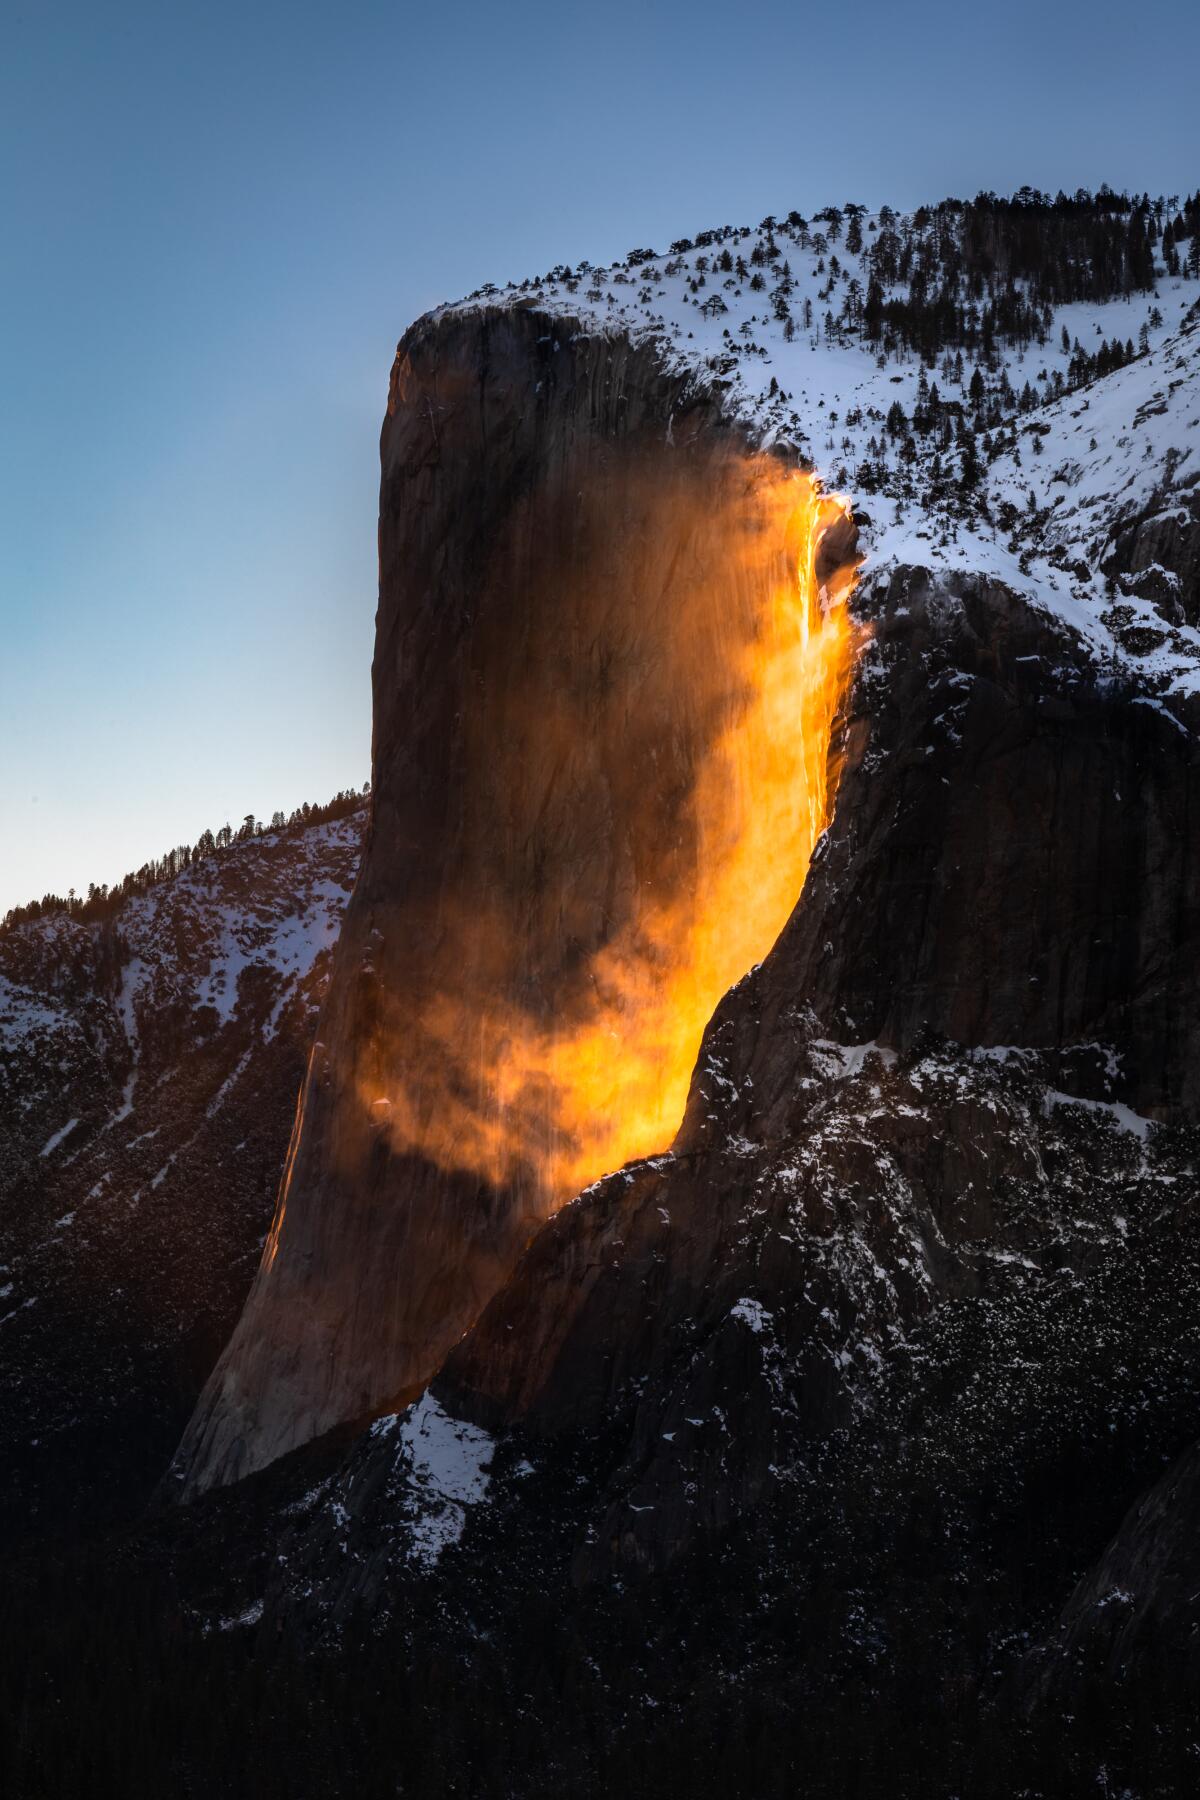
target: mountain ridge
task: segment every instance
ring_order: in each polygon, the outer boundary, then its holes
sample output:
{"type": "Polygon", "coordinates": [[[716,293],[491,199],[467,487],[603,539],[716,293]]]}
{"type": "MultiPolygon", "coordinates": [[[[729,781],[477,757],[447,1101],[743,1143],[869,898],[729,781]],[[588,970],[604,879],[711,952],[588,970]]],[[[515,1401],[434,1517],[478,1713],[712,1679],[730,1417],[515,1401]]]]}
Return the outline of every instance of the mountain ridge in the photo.
{"type": "Polygon", "coordinates": [[[0,933],[0,1204],[3,1208],[0,1325],[13,1374],[0,1416],[7,1469],[5,1518],[15,1535],[121,1515],[154,1485],[192,1399],[197,1372],[209,1367],[234,1319],[270,1218],[314,1013],[356,866],[366,801],[354,813],[291,832],[244,839],[125,902],[116,915],[89,921],[51,912],[0,933]]]}

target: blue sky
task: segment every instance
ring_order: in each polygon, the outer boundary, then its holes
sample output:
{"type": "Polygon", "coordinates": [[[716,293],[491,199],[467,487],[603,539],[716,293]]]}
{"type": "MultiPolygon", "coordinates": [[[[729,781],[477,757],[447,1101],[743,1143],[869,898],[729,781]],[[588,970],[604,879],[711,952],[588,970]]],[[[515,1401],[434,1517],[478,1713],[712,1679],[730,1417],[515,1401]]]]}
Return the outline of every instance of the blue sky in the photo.
{"type": "Polygon", "coordinates": [[[35,894],[107,879],[207,827],[323,797],[368,776],[378,431],[395,341],[412,318],[440,299],[587,255],[598,261],[705,226],[849,199],[902,206],[987,187],[1112,185],[1175,191],[1200,185],[1200,7],[1150,0],[1141,6],[860,4],[842,14],[773,3],[423,5],[38,3],[10,0],[0,21],[0,179],[4,256],[0,295],[0,910],[35,894]]]}

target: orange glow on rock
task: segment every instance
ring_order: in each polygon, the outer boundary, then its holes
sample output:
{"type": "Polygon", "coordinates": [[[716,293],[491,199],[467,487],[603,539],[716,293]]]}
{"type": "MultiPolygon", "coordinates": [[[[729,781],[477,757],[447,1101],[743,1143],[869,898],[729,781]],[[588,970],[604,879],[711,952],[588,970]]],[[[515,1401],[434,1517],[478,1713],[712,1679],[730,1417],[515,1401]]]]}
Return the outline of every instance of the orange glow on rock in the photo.
{"type": "MultiPolygon", "coordinates": [[[[438,935],[463,975],[401,1003],[387,1036],[406,1045],[391,1056],[385,1041],[360,1072],[360,1103],[395,1153],[415,1152],[441,1166],[526,1192],[529,1213],[542,1217],[608,1170],[668,1148],[681,1122],[703,1032],[722,995],[768,954],[798,900],[814,844],[831,817],[829,746],[834,718],[849,681],[855,636],[846,605],[855,575],[849,564],[818,588],[820,538],[848,510],[844,500],[822,494],[814,480],[757,457],[736,497],[737,519],[705,521],[704,531],[725,530],[730,543],[721,568],[706,564],[709,591],[676,623],[667,622],[648,701],[637,669],[612,677],[629,684],[628,708],[651,706],[663,737],[679,730],[676,710],[707,719],[687,787],[671,799],[685,873],[629,892],[596,897],[615,921],[611,935],[562,983],[562,1004],[523,1004],[519,978],[524,950],[512,942],[512,916],[485,903],[486,883],[475,882],[470,903],[450,892],[439,900],[438,935]]],[[[536,733],[539,757],[550,758],[579,732],[579,716],[555,700],[568,678],[560,673],[525,699],[526,716],[488,722],[500,742],[536,733]]],[[[630,771],[649,793],[656,781],[655,752],[638,736],[646,767],[630,771]]],[[[577,828],[585,840],[593,821],[581,816],[577,828]]]]}

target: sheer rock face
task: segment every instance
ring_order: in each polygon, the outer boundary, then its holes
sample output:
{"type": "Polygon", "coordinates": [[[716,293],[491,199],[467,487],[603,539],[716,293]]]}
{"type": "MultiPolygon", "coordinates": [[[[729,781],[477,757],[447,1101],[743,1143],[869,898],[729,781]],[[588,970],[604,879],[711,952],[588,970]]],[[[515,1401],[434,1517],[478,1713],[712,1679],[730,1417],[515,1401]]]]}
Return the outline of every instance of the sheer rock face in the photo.
{"type": "Polygon", "coordinates": [[[589,960],[648,886],[665,895],[686,891],[700,850],[679,805],[719,719],[678,662],[720,669],[728,620],[699,602],[748,466],[743,439],[721,422],[717,403],[663,374],[650,351],[572,334],[567,324],[521,309],[422,321],[399,346],[383,433],[371,830],[308,1075],[274,1230],[251,1299],[176,1458],[176,1487],[186,1494],[239,1477],[339,1422],[368,1414],[418,1391],[508,1274],[549,1202],[528,1166],[474,1174],[489,1126],[476,1067],[490,1015],[515,1006],[533,1023],[570,1016],[586,999],[589,960]]]}

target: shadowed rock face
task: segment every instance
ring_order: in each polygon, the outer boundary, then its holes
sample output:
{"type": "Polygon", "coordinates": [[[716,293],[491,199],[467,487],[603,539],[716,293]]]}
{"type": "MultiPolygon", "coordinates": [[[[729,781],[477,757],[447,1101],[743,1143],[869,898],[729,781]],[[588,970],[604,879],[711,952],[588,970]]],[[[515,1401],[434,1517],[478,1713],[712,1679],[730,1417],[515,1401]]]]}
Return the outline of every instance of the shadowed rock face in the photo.
{"type": "Polygon", "coordinates": [[[847,768],[825,857],[815,859],[802,904],[772,958],[762,1024],[744,1047],[745,1066],[760,1088],[786,1093],[788,1069],[772,1041],[776,1024],[800,995],[843,1043],[876,1040],[903,1051],[927,1028],[966,1046],[1019,1045],[1052,1052],[1062,1086],[1075,1094],[1115,1097],[1156,1118],[1185,1122],[1200,1111],[1200,839],[1196,827],[1200,780],[1197,701],[1172,699],[1179,720],[1100,673],[1063,628],[994,581],[977,576],[931,578],[925,570],[900,570],[857,597],[876,634],[850,694],[842,746],[847,768]],[[1116,1088],[1097,1087],[1094,1045],[1110,1046],[1121,1062],[1116,1088]]]}
{"type": "MultiPolygon", "coordinates": [[[[649,352],[571,334],[522,310],[419,324],[399,347],[383,433],[371,829],[308,1074],[274,1229],[247,1310],[206,1392],[175,1464],[179,1488],[187,1494],[243,1475],[333,1425],[417,1392],[505,1278],[538,1222],[579,1183],[555,1193],[537,1159],[559,1141],[535,1091],[517,1091],[500,1117],[488,1086],[512,1019],[534,1032],[588,1015],[597,953],[629,925],[642,896],[685,907],[706,849],[689,801],[700,766],[737,699],[737,649],[754,627],[754,598],[743,575],[756,486],[781,476],[720,421],[717,405],[663,374],[649,352]],[[513,1156],[514,1135],[535,1154],[513,1156]]],[[[827,566],[853,553],[853,528],[844,528],[827,566]]]]}
{"type": "MultiPolygon", "coordinates": [[[[1111,1538],[1124,1511],[1200,1431],[1200,1182],[1196,1179],[1194,739],[1099,671],[1064,628],[995,581],[905,571],[863,582],[854,603],[873,634],[846,699],[832,753],[842,765],[833,820],[791,920],[770,955],[726,996],[710,1026],[673,1153],[630,1164],[549,1219],[414,1409],[363,1434],[332,1481],[300,1498],[267,1615],[340,1640],[361,1608],[406,1622],[406,1706],[469,1717],[499,1689],[501,1718],[548,1665],[563,1675],[533,1702],[537,1743],[559,1747],[583,1710],[589,1738],[618,1736],[648,1691],[656,1714],[678,1711],[664,1793],[727,1688],[734,1714],[765,1691],[775,1792],[807,1780],[817,1793],[1092,1791],[1101,1732],[1070,1724],[1085,1677],[1099,1717],[1114,1709],[1119,1668],[1135,1674],[1143,1722],[1159,1722],[1154,1640],[1178,1653],[1177,1719],[1192,1742],[1195,1457],[1111,1538]],[[437,1481],[429,1442],[469,1449],[488,1491],[437,1481]],[[864,1778],[855,1735],[884,1746],[887,1766],[864,1778]],[[1026,1661],[1091,1564],[1056,1638],[1026,1661]],[[914,1759],[908,1777],[890,1767],[898,1745],[914,1759]],[[1084,1780],[1053,1779],[1077,1758],[1084,1780]]],[[[683,1782],[701,1792],[741,1791],[705,1769],[717,1731],[683,1782]]]]}
{"type": "MultiPolygon", "coordinates": [[[[1165,1461],[1196,1438],[1200,1185],[1196,1176],[1198,931],[1196,702],[1172,694],[1169,712],[1105,674],[1061,624],[992,579],[907,569],[864,581],[854,602],[870,635],[834,735],[837,807],[794,914],[769,957],[726,996],[710,1025],[674,1151],[614,1173],[546,1222],[480,1318],[450,1352],[425,1401],[449,1431],[494,1434],[487,1502],[433,1492],[413,1452],[413,1415],[380,1424],[302,1517],[297,1558],[268,1603],[341,1628],[357,1606],[405,1608],[437,1593],[437,1650],[464,1673],[456,1701],[546,1657],[588,1667],[604,1606],[628,1605],[632,1680],[612,1714],[622,1720],[647,1681],[697,1729],[698,1620],[712,1598],[714,1687],[778,1683],[773,1721],[806,1740],[814,1718],[894,1720],[878,1741],[920,1745],[911,1791],[927,1787],[929,1748],[959,1734],[966,1768],[988,1763],[979,1792],[1077,1791],[1045,1772],[1080,1767],[1092,1786],[1103,1730],[1062,1726],[1086,1694],[1096,1720],[1114,1710],[1128,1673],[1138,1760],[1167,1697],[1186,1744],[1193,1742],[1196,1452],[1155,1487],[1165,1461]],[[463,1549],[432,1557],[428,1538],[450,1512],[463,1549]],[[474,1621],[489,1603],[501,1637],[481,1653],[474,1621]],[[1074,1590],[1057,1635],[1026,1655],[1074,1590]],[[1148,1490],[1106,1550],[1133,1495],[1148,1490]]],[[[870,1781],[838,1760],[852,1729],[839,1722],[826,1792],[897,1792],[891,1770],[870,1781]]],[[[568,1728],[583,1682],[538,1711],[545,1740],[568,1728]]]]}

